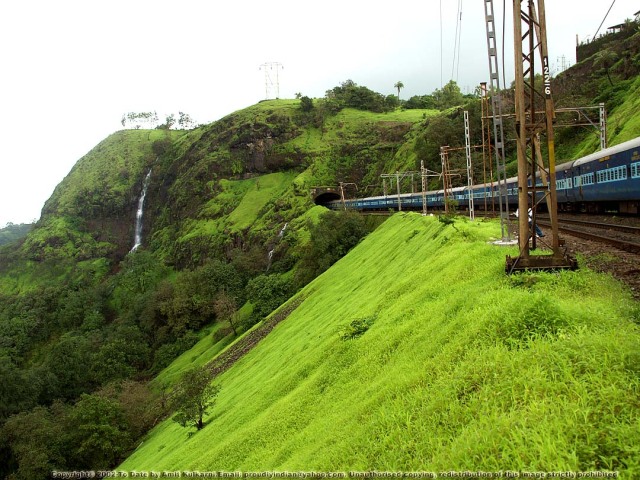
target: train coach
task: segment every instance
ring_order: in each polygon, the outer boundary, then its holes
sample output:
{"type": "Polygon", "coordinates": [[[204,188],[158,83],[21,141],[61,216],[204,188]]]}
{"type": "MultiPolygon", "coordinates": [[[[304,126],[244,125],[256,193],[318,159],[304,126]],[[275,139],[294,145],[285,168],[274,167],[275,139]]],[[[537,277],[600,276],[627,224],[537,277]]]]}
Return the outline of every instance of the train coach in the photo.
{"type": "Polygon", "coordinates": [[[556,170],[557,174],[556,187],[558,198],[559,209],[569,211],[585,211],[596,213],[608,211],[626,214],[638,214],[640,202],[640,137],[607,149],[602,150],[577,160],[559,166],[556,170]]]}
{"type": "MultiPolygon", "coordinates": [[[[611,212],[636,215],[640,214],[640,137],[594,153],[576,160],[563,163],[556,167],[556,187],[559,211],[599,213],[611,212]]],[[[343,202],[339,200],[328,202],[326,206],[333,209],[380,210],[396,209],[400,207],[404,210],[422,210],[423,196],[421,192],[353,199],[348,199],[343,202]]],[[[467,187],[457,187],[448,192],[449,197],[457,201],[461,209],[466,208],[471,193],[477,208],[484,209],[485,199],[493,198],[497,205],[498,186],[497,182],[472,186],[471,190],[467,187]]],[[[444,190],[426,192],[427,207],[431,209],[440,209],[444,207],[444,190]]],[[[518,199],[517,176],[506,180],[509,206],[517,209],[518,199]]]]}

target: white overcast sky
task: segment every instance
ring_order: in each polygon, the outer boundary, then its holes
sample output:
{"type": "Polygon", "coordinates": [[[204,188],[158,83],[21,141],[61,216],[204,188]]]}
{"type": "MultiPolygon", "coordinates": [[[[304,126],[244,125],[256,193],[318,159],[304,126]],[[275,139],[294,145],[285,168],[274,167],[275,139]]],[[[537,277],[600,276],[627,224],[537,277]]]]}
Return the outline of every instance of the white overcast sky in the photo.
{"type": "MultiPolygon", "coordinates": [[[[278,61],[283,67],[279,72],[280,98],[293,98],[297,92],[313,97],[322,97],[325,91],[348,79],[384,94],[396,93],[392,85],[402,80],[401,98],[431,93],[453,78],[466,93],[489,77],[483,0],[462,0],[459,63],[454,61],[458,2],[451,0],[325,0],[319,1],[265,0],[19,0],[0,3],[0,228],[8,222],[21,223],[38,219],[44,203],[79,158],[110,134],[122,128],[119,120],[125,112],[156,111],[162,118],[169,113],[186,112],[199,123],[208,123],[265,98],[265,76],[259,65],[278,61]]],[[[550,61],[557,69],[563,56],[569,65],[575,62],[576,34],[582,40],[595,34],[613,0],[546,0],[550,61]]],[[[640,0],[616,0],[602,29],[621,22],[640,9],[640,0]]],[[[507,83],[513,79],[511,2],[507,0],[507,83]]],[[[502,1],[494,0],[497,31],[502,32],[502,1]]]]}

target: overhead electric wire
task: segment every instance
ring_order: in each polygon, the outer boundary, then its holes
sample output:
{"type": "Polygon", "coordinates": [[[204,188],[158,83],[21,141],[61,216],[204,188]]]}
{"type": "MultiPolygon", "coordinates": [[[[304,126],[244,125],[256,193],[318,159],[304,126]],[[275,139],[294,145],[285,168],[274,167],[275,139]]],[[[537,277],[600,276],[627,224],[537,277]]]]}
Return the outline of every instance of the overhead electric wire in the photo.
{"type": "Polygon", "coordinates": [[[461,16],[462,0],[458,0],[458,6],[456,16],[456,28],[454,46],[454,53],[452,67],[451,80],[455,79],[454,74],[456,67],[456,57],[459,63],[459,52],[460,48],[459,43],[459,35],[461,27],[461,16]]]}
{"type": "Polygon", "coordinates": [[[440,50],[441,56],[440,54],[441,59],[440,72],[440,87],[442,90],[443,84],[443,35],[442,14],[442,0],[440,0],[440,50]]]}
{"type": "Polygon", "coordinates": [[[503,0],[503,20],[502,37],[501,42],[502,40],[502,69],[503,83],[502,85],[503,89],[506,89],[506,80],[505,57],[505,49],[506,27],[506,0],[503,0]]]}
{"type": "Polygon", "coordinates": [[[593,37],[594,41],[597,36],[601,28],[609,14],[611,10],[614,5],[616,0],[613,0],[613,1],[601,23],[598,29],[593,37]]]}
{"type": "Polygon", "coordinates": [[[456,27],[454,39],[453,59],[452,64],[452,70],[450,78],[453,79],[454,76],[455,66],[457,48],[458,26],[458,20],[459,4],[459,0],[458,1],[458,11],[456,14],[456,27]]]}
{"type": "Polygon", "coordinates": [[[459,74],[459,68],[461,53],[461,45],[462,23],[462,0],[460,0],[460,5],[459,16],[460,26],[458,34],[458,53],[457,57],[456,74],[456,82],[458,82],[459,74]]]}

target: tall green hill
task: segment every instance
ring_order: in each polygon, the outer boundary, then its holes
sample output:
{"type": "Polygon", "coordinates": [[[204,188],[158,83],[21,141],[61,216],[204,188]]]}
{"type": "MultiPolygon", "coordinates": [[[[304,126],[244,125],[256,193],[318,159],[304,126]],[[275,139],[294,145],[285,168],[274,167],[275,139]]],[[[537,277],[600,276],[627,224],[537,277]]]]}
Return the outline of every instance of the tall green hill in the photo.
{"type": "Polygon", "coordinates": [[[459,221],[447,226],[436,218],[410,214],[396,214],[333,267],[302,290],[292,302],[302,302],[263,341],[213,382],[222,388],[204,429],[192,435],[169,419],[155,428],[119,470],[129,471],[467,471],[563,471],[620,470],[627,479],[640,475],[639,370],[640,338],[638,305],[612,279],[586,271],[508,277],[504,276],[504,253],[517,254],[489,242],[499,234],[496,223],[459,221]]]}
{"type": "Polygon", "coordinates": [[[368,184],[378,184],[379,175],[395,167],[394,158],[416,125],[427,115],[435,115],[435,111],[413,110],[377,113],[347,108],[332,114],[320,110],[320,106],[310,112],[303,112],[299,100],[276,100],[261,102],[187,134],[174,144],[161,156],[153,175],[149,198],[150,247],[168,260],[181,268],[196,265],[206,257],[227,255],[232,245],[241,245],[246,251],[272,242],[284,224],[298,218],[313,205],[309,193],[313,185],[336,185],[339,181],[355,183],[362,188],[368,184]]]}

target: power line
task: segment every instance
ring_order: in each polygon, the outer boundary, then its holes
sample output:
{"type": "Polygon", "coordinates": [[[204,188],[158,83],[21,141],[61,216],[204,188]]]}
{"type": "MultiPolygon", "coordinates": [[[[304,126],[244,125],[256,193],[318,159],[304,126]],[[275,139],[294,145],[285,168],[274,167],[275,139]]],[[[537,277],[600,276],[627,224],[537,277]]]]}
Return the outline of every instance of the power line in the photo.
{"type": "Polygon", "coordinates": [[[593,37],[595,39],[599,32],[601,28],[609,14],[611,10],[614,5],[616,0],[613,0],[613,1],[601,23],[598,29],[593,37]]]}
{"type": "Polygon", "coordinates": [[[443,86],[443,34],[442,13],[442,0],[440,0],[440,44],[441,62],[440,75],[440,87],[442,90],[443,86]]]}
{"type": "Polygon", "coordinates": [[[506,81],[505,56],[505,52],[506,24],[506,0],[503,0],[503,9],[502,14],[503,12],[502,25],[502,64],[503,88],[507,88],[506,81]]]}
{"type": "Polygon", "coordinates": [[[458,81],[459,75],[459,67],[461,54],[460,53],[461,49],[461,45],[462,23],[462,0],[460,0],[460,7],[459,18],[460,24],[458,40],[458,55],[456,69],[456,82],[458,81]]]}
{"type": "Polygon", "coordinates": [[[461,27],[461,21],[462,11],[461,13],[462,5],[462,0],[458,0],[458,4],[456,16],[456,28],[454,44],[454,53],[452,67],[451,79],[453,80],[455,77],[454,75],[456,67],[456,59],[458,59],[458,65],[459,63],[460,50],[459,39],[461,27]]]}

